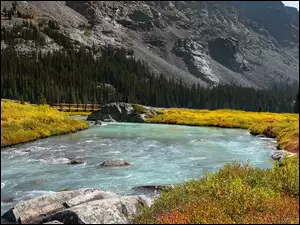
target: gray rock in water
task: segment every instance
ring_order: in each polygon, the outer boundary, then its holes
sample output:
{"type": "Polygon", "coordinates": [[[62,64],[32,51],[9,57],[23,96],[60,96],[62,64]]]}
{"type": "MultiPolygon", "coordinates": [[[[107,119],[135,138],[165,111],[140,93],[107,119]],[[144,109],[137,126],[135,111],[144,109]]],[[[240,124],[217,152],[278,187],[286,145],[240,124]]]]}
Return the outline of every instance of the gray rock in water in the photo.
{"type": "Polygon", "coordinates": [[[132,215],[138,213],[138,208],[143,205],[150,206],[152,201],[145,196],[125,196],[125,197],[96,200],[92,201],[67,209],[60,211],[51,215],[46,219],[53,220],[57,220],[62,221],[66,224],[128,224],[132,222],[132,215]]]}
{"type": "Polygon", "coordinates": [[[263,134],[259,134],[259,135],[256,136],[258,137],[267,137],[263,134]]]}
{"type": "Polygon", "coordinates": [[[108,160],[100,164],[101,167],[126,167],[131,166],[131,164],[124,160],[114,159],[112,160],[108,160]]]}
{"type": "Polygon", "coordinates": [[[10,203],[14,201],[14,197],[1,197],[1,202],[6,203],[10,203]]]}
{"type": "Polygon", "coordinates": [[[94,124],[95,125],[102,125],[102,122],[98,120],[96,120],[94,124]]]}
{"type": "Polygon", "coordinates": [[[71,159],[69,163],[70,164],[82,164],[86,162],[82,159],[71,159]]]}
{"type": "Polygon", "coordinates": [[[112,115],[104,115],[102,118],[104,122],[115,122],[117,121],[110,116],[112,115]]]}

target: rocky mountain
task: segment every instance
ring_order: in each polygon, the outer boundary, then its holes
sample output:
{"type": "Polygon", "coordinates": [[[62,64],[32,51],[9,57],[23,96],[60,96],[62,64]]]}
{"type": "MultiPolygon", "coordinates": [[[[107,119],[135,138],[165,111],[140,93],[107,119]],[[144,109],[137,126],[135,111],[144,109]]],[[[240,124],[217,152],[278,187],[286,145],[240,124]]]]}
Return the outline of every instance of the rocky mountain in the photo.
{"type": "MultiPolygon", "coordinates": [[[[224,83],[232,83],[244,86],[262,87],[273,82],[279,82],[290,83],[299,82],[299,12],[296,8],[286,7],[279,1],[264,2],[242,1],[93,1],[17,1],[16,9],[10,19],[5,11],[11,9],[13,2],[1,1],[1,27],[11,28],[15,24],[22,24],[23,18],[30,18],[33,24],[36,24],[45,37],[45,42],[42,47],[35,45],[32,41],[24,40],[15,44],[15,49],[23,53],[38,49],[43,52],[63,48],[53,36],[44,31],[45,26],[51,22],[56,24],[60,33],[73,40],[76,45],[93,46],[99,46],[112,45],[118,48],[132,48],[137,59],[144,60],[156,74],[163,73],[189,85],[198,83],[202,85],[224,83]]],[[[1,36],[1,49],[7,48],[7,44],[3,41],[1,36]]]]}

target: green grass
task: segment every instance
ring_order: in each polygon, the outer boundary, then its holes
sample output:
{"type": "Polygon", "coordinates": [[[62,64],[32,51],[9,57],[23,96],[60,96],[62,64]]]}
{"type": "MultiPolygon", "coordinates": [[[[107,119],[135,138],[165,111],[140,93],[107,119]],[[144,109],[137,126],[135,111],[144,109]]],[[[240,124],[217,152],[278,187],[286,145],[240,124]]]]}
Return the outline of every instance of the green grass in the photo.
{"type": "Polygon", "coordinates": [[[84,121],[74,120],[64,113],[56,110],[47,105],[34,105],[27,103],[21,104],[16,101],[12,101],[4,99],[1,99],[1,147],[5,147],[27,142],[46,137],[74,132],[79,130],[88,129],[88,124],[84,121]]]}
{"type": "Polygon", "coordinates": [[[144,109],[145,108],[137,104],[132,104],[131,106],[135,109],[138,114],[142,114],[146,113],[146,110],[144,109]]]}
{"type": "Polygon", "coordinates": [[[163,191],[161,197],[149,208],[144,207],[139,215],[135,216],[134,223],[139,224],[178,224],[225,223],[229,224],[242,223],[299,223],[299,160],[298,155],[283,160],[283,166],[280,166],[277,161],[272,168],[263,170],[254,167],[249,163],[242,164],[237,162],[232,164],[227,165],[217,173],[207,173],[204,178],[187,182],[183,185],[169,191],[163,191]]]}

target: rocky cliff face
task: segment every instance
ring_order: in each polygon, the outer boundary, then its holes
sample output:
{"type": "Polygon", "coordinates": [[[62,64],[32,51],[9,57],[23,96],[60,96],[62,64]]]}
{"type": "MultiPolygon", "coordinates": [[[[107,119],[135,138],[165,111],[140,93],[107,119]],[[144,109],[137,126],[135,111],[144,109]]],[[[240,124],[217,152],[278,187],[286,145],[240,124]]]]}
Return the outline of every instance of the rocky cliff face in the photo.
{"type": "MultiPolygon", "coordinates": [[[[67,34],[80,45],[92,46],[94,42],[98,46],[111,45],[118,47],[132,48],[136,58],[146,61],[154,72],[168,75],[189,85],[198,83],[202,84],[233,83],[245,86],[255,86],[260,87],[271,82],[299,82],[299,12],[294,8],[286,7],[279,1],[268,2],[230,1],[225,2],[211,1],[127,1],[120,2],[108,1],[70,1],[60,2],[19,1],[16,9],[34,16],[33,21],[50,20],[58,21],[60,32],[67,34]]],[[[21,18],[4,19],[2,14],[1,25],[7,27],[14,23],[20,23],[21,18]]],[[[44,50],[61,48],[50,37],[44,50]]],[[[10,9],[11,2],[2,1],[1,10],[5,6],[10,9]]],[[[24,52],[24,42],[21,47],[17,48],[24,52]]],[[[27,45],[26,49],[33,49],[36,47],[27,45]]],[[[1,43],[1,47],[5,48],[5,43],[1,43]]]]}

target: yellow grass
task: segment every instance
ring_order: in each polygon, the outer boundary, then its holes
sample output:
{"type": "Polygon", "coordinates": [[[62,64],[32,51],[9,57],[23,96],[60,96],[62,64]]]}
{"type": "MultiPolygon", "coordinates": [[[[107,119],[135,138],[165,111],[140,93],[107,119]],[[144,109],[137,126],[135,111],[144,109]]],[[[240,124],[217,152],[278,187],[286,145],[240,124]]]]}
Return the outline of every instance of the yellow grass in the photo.
{"type": "Polygon", "coordinates": [[[54,109],[47,105],[40,105],[40,106],[27,103],[23,104],[18,103],[10,100],[1,99],[1,147],[4,147],[27,142],[34,140],[51,136],[56,135],[69,133],[88,128],[88,124],[84,121],[74,120],[64,113],[58,111],[54,109]]]}
{"type": "Polygon", "coordinates": [[[157,115],[151,118],[147,119],[147,122],[152,123],[162,123],[183,125],[204,126],[208,126],[232,128],[238,128],[249,129],[252,134],[264,134],[269,137],[275,137],[278,143],[277,148],[292,152],[299,152],[299,116],[298,114],[284,113],[285,114],[262,112],[249,112],[237,110],[202,110],[182,109],[172,108],[170,109],[159,110],[157,115]]]}

